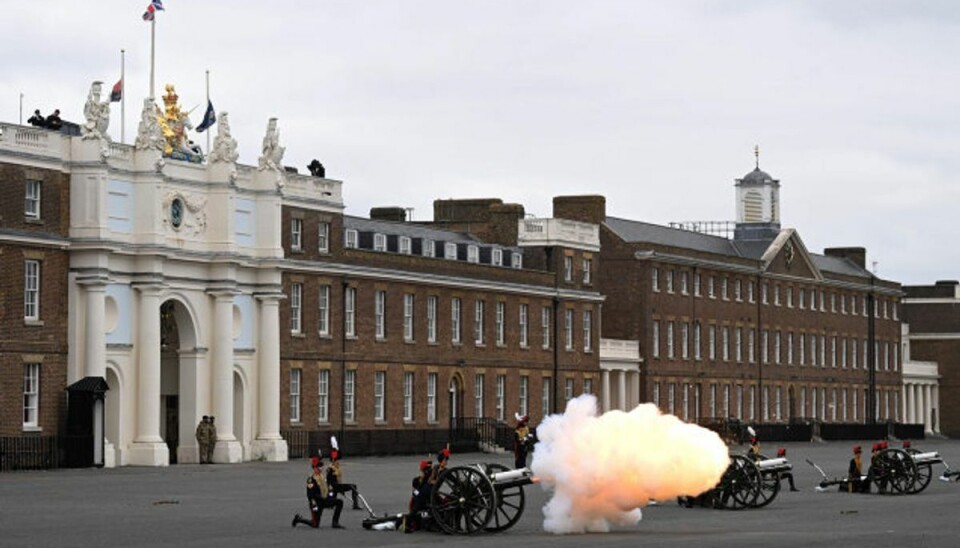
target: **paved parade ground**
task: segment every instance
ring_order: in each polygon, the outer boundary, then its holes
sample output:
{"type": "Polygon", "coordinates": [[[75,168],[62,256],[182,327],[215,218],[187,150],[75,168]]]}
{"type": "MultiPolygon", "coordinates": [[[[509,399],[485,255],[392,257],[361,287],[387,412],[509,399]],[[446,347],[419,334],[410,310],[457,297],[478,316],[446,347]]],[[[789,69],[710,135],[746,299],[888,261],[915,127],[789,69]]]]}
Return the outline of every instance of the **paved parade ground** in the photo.
{"type": "MultiPolygon", "coordinates": [[[[249,463],[238,465],[180,465],[167,468],[136,468],[39,471],[0,474],[0,547],[38,546],[195,546],[232,548],[270,546],[404,546],[454,543],[458,545],[565,546],[844,546],[960,546],[960,484],[934,480],[925,492],[911,496],[853,495],[813,490],[820,475],[803,461],[809,457],[833,476],[845,473],[853,442],[786,444],[800,492],[783,491],[768,508],[734,511],[680,508],[672,501],[644,509],[644,518],[637,526],[622,527],[609,534],[556,536],[543,532],[541,508],[547,498],[539,486],[527,487],[527,508],[520,522],[506,533],[459,537],[428,533],[373,532],[360,527],[366,512],[345,509],[342,520],[347,530],[331,530],[329,509],[319,530],[289,525],[294,512],[306,513],[304,486],[309,464],[302,459],[283,463],[249,463]]],[[[345,459],[345,481],[356,483],[377,513],[405,510],[420,456],[345,459]]],[[[931,440],[914,443],[919,449],[939,451],[946,461],[960,468],[960,441],[931,440]]],[[[451,465],[479,462],[512,463],[508,455],[454,454],[451,465]]],[[[777,443],[763,444],[763,453],[775,455],[777,443]]],[[[865,461],[872,442],[863,442],[865,461]]],[[[934,466],[935,477],[943,471],[942,465],[934,466]]],[[[585,459],[584,467],[597,465],[585,459]]]]}

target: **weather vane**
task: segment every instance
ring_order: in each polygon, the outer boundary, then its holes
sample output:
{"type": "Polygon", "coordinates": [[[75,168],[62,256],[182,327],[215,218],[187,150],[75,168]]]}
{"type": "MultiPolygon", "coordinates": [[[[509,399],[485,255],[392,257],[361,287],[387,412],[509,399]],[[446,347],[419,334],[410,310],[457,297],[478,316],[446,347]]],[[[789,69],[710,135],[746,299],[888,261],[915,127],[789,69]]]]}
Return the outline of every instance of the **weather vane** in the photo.
{"type": "Polygon", "coordinates": [[[755,145],[754,151],[756,160],[756,168],[759,169],[759,156],[760,152],[759,149],[759,145],[755,145]]]}

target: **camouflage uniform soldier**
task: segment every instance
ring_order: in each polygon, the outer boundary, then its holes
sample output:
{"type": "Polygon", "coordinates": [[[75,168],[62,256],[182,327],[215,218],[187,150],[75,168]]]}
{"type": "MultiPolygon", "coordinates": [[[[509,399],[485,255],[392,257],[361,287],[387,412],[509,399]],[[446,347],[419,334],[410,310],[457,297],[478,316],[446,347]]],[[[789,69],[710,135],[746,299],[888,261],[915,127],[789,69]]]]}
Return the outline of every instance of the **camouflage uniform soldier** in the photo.
{"type": "Polygon", "coordinates": [[[204,464],[209,463],[208,452],[208,448],[210,444],[209,417],[205,415],[197,426],[196,433],[196,438],[198,443],[199,463],[204,464]]]}
{"type": "Polygon", "coordinates": [[[209,438],[209,442],[207,448],[207,462],[212,464],[213,460],[214,449],[216,444],[217,438],[217,432],[215,424],[214,425],[215,417],[213,416],[209,416],[208,426],[209,438]]]}

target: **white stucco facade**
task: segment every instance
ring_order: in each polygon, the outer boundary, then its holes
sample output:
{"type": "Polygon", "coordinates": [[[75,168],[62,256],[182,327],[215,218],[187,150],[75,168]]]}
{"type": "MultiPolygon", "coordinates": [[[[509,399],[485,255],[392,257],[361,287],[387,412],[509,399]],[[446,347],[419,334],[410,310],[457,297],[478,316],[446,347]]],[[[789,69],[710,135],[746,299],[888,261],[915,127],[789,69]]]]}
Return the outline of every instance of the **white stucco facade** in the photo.
{"type": "Polygon", "coordinates": [[[938,364],[934,362],[913,360],[910,353],[910,341],[909,324],[903,323],[902,328],[903,382],[901,399],[901,417],[904,422],[914,424],[923,424],[925,432],[929,434],[939,434],[940,430],[939,407],[939,381],[940,377],[938,364]]]}
{"type": "Polygon", "coordinates": [[[602,380],[601,385],[601,400],[603,412],[615,409],[625,411],[630,411],[640,403],[640,389],[641,361],[639,349],[639,341],[631,340],[601,339],[600,346],[600,364],[602,380]]]}
{"type": "Polygon", "coordinates": [[[109,386],[104,413],[106,466],[137,465],[155,466],[199,461],[195,430],[203,414],[216,417],[217,432],[213,462],[233,463],[256,459],[286,461],[287,445],[280,435],[279,305],[281,298],[281,202],[286,199],[309,204],[316,210],[342,211],[341,182],[239,165],[230,158],[210,163],[193,163],[164,158],[156,148],[117,144],[101,138],[79,138],[40,129],[18,127],[3,140],[26,164],[62,171],[70,177],[68,302],[63,303],[68,317],[68,385],[85,377],[103,377],[109,386]],[[175,325],[176,337],[161,330],[175,325]]]}

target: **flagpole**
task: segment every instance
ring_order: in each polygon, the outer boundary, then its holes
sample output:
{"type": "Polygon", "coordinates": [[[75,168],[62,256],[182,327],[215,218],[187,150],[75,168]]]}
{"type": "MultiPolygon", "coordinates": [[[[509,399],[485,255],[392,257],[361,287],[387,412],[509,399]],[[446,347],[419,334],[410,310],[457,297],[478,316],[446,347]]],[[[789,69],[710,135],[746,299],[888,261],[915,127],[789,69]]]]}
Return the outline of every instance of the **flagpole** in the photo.
{"type": "Polygon", "coordinates": [[[155,100],[155,96],[154,92],[155,88],[154,81],[155,51],[155,22],[156,18],[154,17],[151,21],[151,35],[150,58],[150,85],[149,96],[151,100],[155,100]]]}
{"type": "MultiPolygon", "coordinates": [[[[206,96],[208,103],[208,108],[210,104],[210,72],[208,68],[206,71],[206,96]]],[[[206,151],[209,156],[210,150],[210,132],[208,127],[207,132],[206,138],[207,142],[206,151]]]]}
{"type": "Polygon", "coordinates": [[[124,75],[125,65],[124,61],[125,55],[125,50],[121,48],[121,144],[125,144],[125,101],[126,97],[125,86],[125,73],[124,75]]]}

